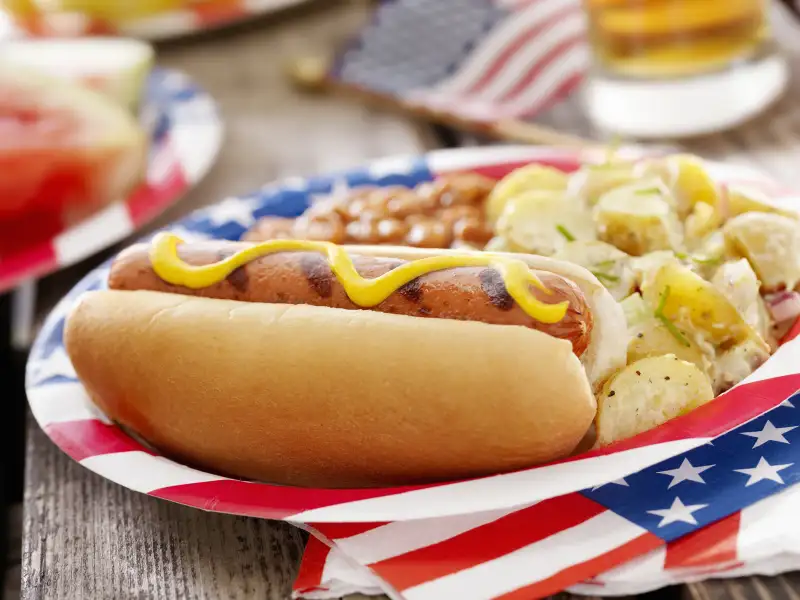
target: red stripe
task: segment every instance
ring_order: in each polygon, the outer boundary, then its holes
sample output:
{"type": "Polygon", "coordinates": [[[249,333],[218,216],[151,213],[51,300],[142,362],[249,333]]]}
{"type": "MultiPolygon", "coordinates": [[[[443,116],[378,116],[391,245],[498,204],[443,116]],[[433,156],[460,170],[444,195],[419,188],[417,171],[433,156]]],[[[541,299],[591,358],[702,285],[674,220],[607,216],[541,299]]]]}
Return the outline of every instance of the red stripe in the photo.
{"type": "Polygon", "coordinates": [[[297,592],[307,592],[326,589],[322,580],[325,563],[330,552],[330,548],[322,542],[312,536],[308,542],[305,549],[299,571],[293,585],[293,590],[297,592]]]}
{"type": "Polygon", "coordinates": [[[80,461],[95,456],[132,451],[140,451],[153,455],[153,452],[128,436],[116,426],[107,424],[95,419],[54,423],[46,426],[44,430],[57,446],[75,460],[80,461]]]}
{"type": "Polygon", "coordinates": [[[577,34],[563,40],[551,47],[546,54],[529,68],[527,72],[519,78],[510,91],[507,92],[499,102],[502,106],[502,102],[511,102],[519,94],[523,92],[539,77],[546,68],[565,55],[573,48],[581,46],[585,43],[585,38],[582,34],[577,34]]]}
{"type": "Polygon", "coordinates": [[[691,575],[694,577],[711,575],[721,573],[723,573],[744,567],[746,563],[739,561],[733,563],[715,566],[705,569],[699,569],[691,571],[691,575]]]}
{"type": "Polygon", "coordinates": [[[669,569],[711,566],[722,563],[729,563],[737,559],[737,540],[740,524],[740,511],[728,517],[685,536],[668,545],[665,559],[664,568],[669,569]]]}
{"type": "Polygon", "coordinates": [[[606,511],[603,506],[578,494],[572,494],[549,500],[506,516],[494,522],[481,526],[439,543],[369,565],[373,571],[398,590],[403,590],[501,557],[521,548],[578,525],[606,511]]]}
{"type": "Polygon", "coordinates": [[[151,183],[140,186],[132,193],[127,202],[127,209],[133,224],[138,228],[157,216],[167,208],[189,188],[189,184],[177,161],[170,169],[168,175],[161,181],[155,184],[151,183]]]}
{"type": "Polygon", "coordinates": [[[191,7],[192,12],[196,15],[198,22],[201,26],[211,26],[233,21],[238,19],[247,14],[246,8],[241,0],[217,0],[213,2],[204,2],[191,7]]]}
{"type": "MultiPolygon", "coordinates": [[[[578,12],[577,8],[570,7],[549,17],[543,21],[538,21],[530,28],[521,32],[504,46],[498,55],[492,58],[486,69],[480,76],[478,80],[460,94],[467,96],[476,94],[488,85],[527,44],[535,37],[542,34],[562,20],[578,12]]],[[[515,14],[512,18],[519,18],[515,14]]]]}
{"type": "Polygon", "coordinates": [[[417,487],[368,489],[317,489],[288,487],[234,480],[219,480],[217,481],[171,486],[151,491],[149,495],[197,507],[210,511],[239,514],[271,519],[284,519],[305,511],[356,501],[393,495],[421,488],[417,487]]]}
{"type": "Polygon", "coordinates": [[[581,85],[584,79],[584,73],[574,74],[557,85],[555,89],[542,98],[537,101],[532,107],[524,109],[518,116],[524,118],[531,118],[551,107],[554,104],[570,94],[581,85]]]}
{"type": "Polygon", "coordinates": [[[602,555],[585,562],[574,565],[549,578],[505,594],[498,596],[493,600],[530,600],[547,597],[588,579],[658,548],[663,545],[663,540],[652,534],[646,533],[639,537],[602,555]]]}
{"type": "Polygon", "coordinates": [[[437,175],[453,174],[459,172],[463,172],[476,173],[492,179],[499,180],[515,170],[519,168],[534,164],[552,167],[568,173],[574,172],[580,168],[580,163],[574,158],[563,158],[541,159],[538,158],[533,160],[517,161],[506,163],[471,167],[466,169],[451,171],[443,171],[437,172],[437,175]]]}

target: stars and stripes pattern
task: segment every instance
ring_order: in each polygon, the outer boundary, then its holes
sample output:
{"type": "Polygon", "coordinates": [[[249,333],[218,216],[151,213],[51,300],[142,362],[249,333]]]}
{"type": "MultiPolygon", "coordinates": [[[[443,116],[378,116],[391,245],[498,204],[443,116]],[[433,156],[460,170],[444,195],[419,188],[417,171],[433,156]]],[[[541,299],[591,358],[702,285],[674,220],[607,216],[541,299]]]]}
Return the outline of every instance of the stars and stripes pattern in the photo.
{"type": "Polygon", "coordinates": [[[585,38],[585,19],[579,0],[384,0],[377,9],[373,19],[340,54],[331,74],[333,79],[348,85],[393,97],[411,105],[456,115],[470,121],[489,121],[507,119],[530,119],[576,89],[589,67],[589,53],[585,38]]]}
{"type": "MultiPolygon", "coordinates": [[[[620,565],[578,583],[567,584],[558,589],[549,581],[528,585],[514,591],[515,596],[503,591],[505,584],[494,576],[495,588],[489,595],[460,597],[491,597],[531,599],[564,589],[576,594],[596,596],[619,596],[645,593],[662,587],[714,578],[729,578],[757,574],[770,575],[800,569],[800,530],[794,518],[800,495],[800,487],[793,486],[713,524],[665,545],[645,535],[635,538],[634,543],[622,547],[613,555],[606,554],[606,560],[595,558],[565,574],[577,578],[583,572],[597,572],[611,564],[620,565]]],[[[473,568],[473,562],[437,554],[434,546],[427,550],[428,560],[406,562],[397,544],[390,544],[375,569],[357,558],[362,555],[346,552],[365,537],[363,532],[340,526],[340,532],[334,532],[333,547],[315,537],[310,538],[294,588],[294,597],[313,599],[339,598],[352,593],[387,594],[394,598],[406,597],[396,588],[392,578],[402,568],[406,574],[419,580],[434,576],[445,576],[456,582],[463,572],[473,568]],[[393,571],[382,567],[393,563],[393,571]]],[[[596,550],[596,544],[590,537],[576,538],[573,551],[587,555],[587,544],[596,550]]],[[[543,545],[537,550],[536,562],[555,563],[543,545]]],[[[493,523],[489,522],[482,526],[484,536],[491,538],[493,523]]],[[[575,529],[576,537],[590,533],[588,529],[575,529]]],[[[503,561],[494,558],[498,573],[503,561]]],[[[454,537],[451,544],[461,540],[468,542],[466,538],[454,537]]]]}
{"type": "Polygon", "coordinates": [[[451,597],[468,599],[544,597],[567,588],[588,595],[618,595],[639,593],[667,585],[715,576],[731,576],[769,567],[771,557],[780,557],[780,564],[792,568],[800,566],[800,527],[793,524],[800,487],[791,487],[800,474],[800,396],[793,397],[764,415],[692,451],[608,484],[520,509],[422,521],[366,524],[308,524],[312,534],[295,587],[296,598],[333,598],[345,593],[380,591],[394,597],[418,600],[451,597]]]}
{"type": "Polygon", "coordinates": [[[155,70],[151,76],[145,94],[142,111],[143,125],[152,133],[147,169],[143,182],[126,198],[113,203],[78,225],[59,234],[49,241],[22,248],[17,252],[0,257],[0,292],[11,289],[24,280],[40,277],[69,266],[127,237],[181,198],[186,191],[199,182],[213,163],[221,146],[222,124],[216,105],[212,98],[182,73],[170,70],[155,70]]]}
{"type": "MultiPolygon", "coordinates": [[[[308,528],[336,547],[329,560],[357,566],[373,585],[388,586],[396,598],[528,598],[585,582],[621,564],[675,542],[789,487],[796,479],[798,461],[792,455],[800,429],[793,396],[800,387],[800,340],[793,340],[799,326],[771,359],[743,382],[704,407],[617,445],[528,470],[472,480],[398,488],[342,490],[293,488],[227,478],[167,460],[114,425],[91,404],[66,355],[63,344],[64,318],[83,291],[106,287],[108,263],[89,274],[51,313],[31,350],[25,385],[32,413],[49,437],[64,451],[87,468],[130,489],[204,510],[283,520],[308,528]]],[[[362,184],[412,186],[444,173],[469,170],[498,178],[524,163],[537,162],[573,171],[583,162],[603,157],[545,148],[500,147],[439,151],[420,157],[393,157],[350,172],[273,184],[245,198],[232,198],[196,213],[169,228],[181,235],[237,239],[261,215],[297,216],[321,198],[362,184]]],[[[710,164],[709,171],[719,179],[769,189],[769,179],[753,170],[710,164]]]]}

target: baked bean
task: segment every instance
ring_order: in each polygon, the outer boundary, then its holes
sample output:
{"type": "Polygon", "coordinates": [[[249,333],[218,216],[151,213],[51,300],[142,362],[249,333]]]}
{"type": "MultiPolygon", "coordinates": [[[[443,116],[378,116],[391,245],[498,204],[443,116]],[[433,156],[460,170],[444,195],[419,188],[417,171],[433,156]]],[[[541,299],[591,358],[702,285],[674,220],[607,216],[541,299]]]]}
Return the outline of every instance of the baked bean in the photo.
{"type": "Polygon", "coordinates": [[[421,215],[425,214],[425,208],[419,197],[411,194],[392,198],[387,204],[387,216],[399,219],[405,219],[414,215],[421,215]]]}
{"type": "Polygon", "coordinates": [[[495,184],[491,180],[476,174],[460,174],[441,177],[434,182],[430,193],[436,196],[441,207],[475,205],[483,203],[495,184]]]}
{"type": "Polygon", "coordinates": [[[352,221],[360,219],[361,215],[368,210],[370,205],[368,197],[363,197],[352,201],[347,208],[347,215],[346,220],[352,221]]]}
{"type": "Polygon", "coordinates": [[[317,217],[310,219],[299,218],[296,222],[294,232],[296,237],[303,239],[321,241],[329,241],[336,244],[342,244],[345,240],[345,226],[338,214],[332,213],[327,215],[317,217]]]}
{"type": "Polygon", "coordinates": [[[357,244],[377,244],[380,240],[379,225],[379,221],[375,220],[370,221],[366,220],[358,220],[348,224],[346,228],[347,240],[357,244]]]}
{"type": "Polygon", "coordinates": [[[410,225],[404,221],[396,219],[387,218],[378,222],[377,226],[379,238],[381,243],[397,243],[402,242],[410,229],[410,225]]]}
{"type": "Polygon", "coordinates": [[[251,230],[242,238],[246,241],[265,241],[273,239],[285,239],[293,237],[293,231],[296,221],[295,219],[276,217],[266,217],[259,220],[255,227],[251,230]]]}
{"type": "Polygon", "coordinates": [[[465,218],[471,218],[477,220],[481,220],[481,214],[478,208],[474,206],[457,206],[443,209],[437,213],[438,220],[450,228],[451,228],[459,221],[465,218]]]}
{"type": "Polygon", "coordinates": [[[244,238],[251,241],[287,237],[303,239],[326,240],[341,244],[404,244],[423,248],[483,247],[494,234],[485,222],[482,205],[495,184],[491,179],[475,174],[455,174],[441,177],[434,181],[421,183],[413,189],[401,186],[380,187],[362,186],[352,189],[345,195],[333,195],[314,204],[302,217],[296,219],[264,218],[244,238]]]}
{"type": "Polygon", "coordinates": [[[453,227],[453,234],[455,238],[471,244],[483,246],[493,237],[493,232],[490,226],[485,222],[473,217],[465,217],[456,222],[453,227]]]}
{"type": "Polygon", "coordinates": [[[451,232],[441,223],[433,221],[428,221],[415,224],[410,229],[406,237],[406,243],[412,246],[424,248],[445,248],[449,247],[451,239],[451,232]]]}

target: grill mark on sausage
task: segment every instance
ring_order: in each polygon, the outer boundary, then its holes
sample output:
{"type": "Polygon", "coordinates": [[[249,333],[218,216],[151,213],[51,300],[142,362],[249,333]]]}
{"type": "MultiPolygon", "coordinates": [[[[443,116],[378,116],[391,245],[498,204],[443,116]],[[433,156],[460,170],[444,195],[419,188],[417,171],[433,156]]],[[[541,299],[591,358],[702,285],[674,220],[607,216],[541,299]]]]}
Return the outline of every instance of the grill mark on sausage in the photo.
{"type": "Polygon", "coordinates": [[[492,304],[500,310],[508,311],[512,309],[515,303],[513,299],[507,290],[501,274],[494,269],[490,268],[483,269],[479,275],[482,290],[487,296],[492,304]]]}
{"type": "Polygon", "coordinates": [[[313,254],[307,254],[302,257],[300,261],[300,265],[303,272],[313,290],[322,298],[329,298],[332,296],[333,284],[333,274],[325,258],[319,255],[313,254]]]}
{"type": "Polygon", "coordinates": [[[401,295],[411,302],[416,303],[421,303],[423,293],[421,284],[419,278],[417,278],[403,285],[398,291],[401,295]]]}
{"type": "MultiPolygon", "coordinates": [[[[230,273],[227,278],[231,285],[238,291],[243,293],[247,291],[249,284],[249,276],[245,266],[242,266],[230,273]]],[[[218,252],[218,260],[222,261],[233,255],[237,251],[227,250],[222,250],[218,252]]]]}

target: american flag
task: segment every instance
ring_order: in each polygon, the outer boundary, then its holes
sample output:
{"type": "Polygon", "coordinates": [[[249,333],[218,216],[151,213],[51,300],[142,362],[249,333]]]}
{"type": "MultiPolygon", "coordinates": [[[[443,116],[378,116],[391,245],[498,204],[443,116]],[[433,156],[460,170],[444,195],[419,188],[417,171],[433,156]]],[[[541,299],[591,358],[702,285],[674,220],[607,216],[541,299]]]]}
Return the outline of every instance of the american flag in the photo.
{"type": "Polygon", "coordinates": [[[493,121],[503,119],[530,119],[576,89],[589,66],[589,54],[585,40],[585,21],[579,0],[384,0],[376,10],[372,21],[340,54],[330,77],[346,85],[397,99],[408,105],[444,112],[472,121],[493,121]]]}
{"type": "Polygon", "coordinates": [[[412,522],[309,525],[315,537],[310,540],[295,588],[295,597],[330,598],[349,592],[388,593],[390,597],[417,600],[444,598],[512,600],[543,597],[565,589],[588,594],[631,594],[687,580],[742,574],[755,566],[768,570],[770,558],[786,568],[800,567],[800,527],[793,523],[800,487],[790,487],[800,479],[800,394],[765,414],[693,450],[616,481],[520,509],[412,522]]]}

